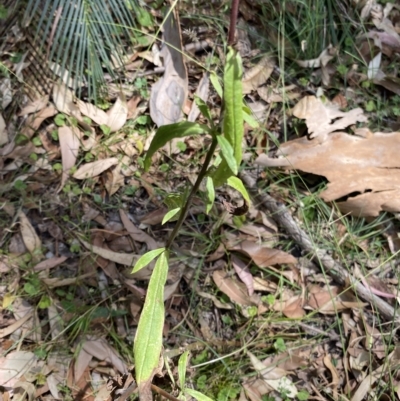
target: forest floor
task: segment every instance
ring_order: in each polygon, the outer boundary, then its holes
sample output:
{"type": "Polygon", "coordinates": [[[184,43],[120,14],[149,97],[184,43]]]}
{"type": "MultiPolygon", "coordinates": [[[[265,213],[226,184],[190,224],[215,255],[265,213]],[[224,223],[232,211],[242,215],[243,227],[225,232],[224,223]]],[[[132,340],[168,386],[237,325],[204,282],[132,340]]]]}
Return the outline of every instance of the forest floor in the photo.
{"type": "MultiPolygon", "coordinates": [[[[153,383],[177,398],[181,392],[178,383],[178,358],[186,350],[191,351],[185,384],[216,400],[400,400],[400,315],[398,311],[399,266],[400,158],[400,88],[398,60],[400,52],[400,8],[388,2],[370,1],[358,6],[349,1],[287,2],[285,9],[274,2],[242,0],[236,46],[243,59],[243,92],[253,120],[245,124],[244,158],[239,174],[253,198],[246,215],[234,212],[244,204],[240,194],[226,186],[217,190],[217,201],[207,215],[205,188],[200,189],[174,245],[165,292],[164,363],[160,377],[156,376],[153,383]]],[[[165,104],[150,107],[156,81],[173,79],[159,49],[144,39],[132,48],[124,63],[124,82],[108,80],[105,93],[95,105],[82,95],[80,101],[67,85],[55,85],[50,93],[34,98],[23,94],[24,67],[13,46],[19,42],[9,39],[2,49],[0,136],[0,400],[119,400],[115,389],[123,389],[132,370],[133,344],[151,270],[131,274],[135,261],[146,252],[163,246],[175,222],[162,223],[176,196],[194,183],[211,141],[206,137],[185,137],[154,155],[149,173],[143,170],[144,155],[159,123],[170,111],[165,104]]],[[[195,106],[195,94],[208,103],[213,118],[219,115],[221,101],[209,75],[221,76],[225,59],[229,6],[218,2],[206,6],[182,4],[179,13],[181,31],[177,28],[184,55],[169,61],[175,69],[180,62],[186,66],[188,95],[182,111],[186,120],[205,122],[195,106]]],[[[164,18],[160,10],[148,9],[148,22],[142,39],[157,33],[164,18]]]]}

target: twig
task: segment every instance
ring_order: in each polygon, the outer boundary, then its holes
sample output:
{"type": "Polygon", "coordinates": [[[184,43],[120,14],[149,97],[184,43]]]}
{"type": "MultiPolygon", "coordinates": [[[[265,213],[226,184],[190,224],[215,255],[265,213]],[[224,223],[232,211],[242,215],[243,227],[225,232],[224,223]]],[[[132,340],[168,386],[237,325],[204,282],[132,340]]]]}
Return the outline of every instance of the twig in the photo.
{"type": "Polygon", "coordinates": [[[185,219],[189,209],[193,197],[197,192],[203,179],[204,179],[207,173],[207,170],[210,163],[218,142],[214,138],[208,151],[204,162],[201,170],[198,175],[197,179],[190,192],[180,213],[179,218],[172,232],[167,241],[165,248],[170,249],[172,244],[182,225],[185,219]]]}
{"type": "Polygon", "coordinates": [[[162,389],[157,386],[153,384],[152,383],[151,388],[152,390],[162,396],[170,400],[171,401],[180,401],[179,399],[171,395],[162,389]]]}
{"type": "Polygon", "coordinates": [[[232,5],[230,19],[230,24],[228,38],[228,45],[232,47],[235,42],[235,36],[237,20],[238,16],[239,6],[239,0],[232,0],[232,5]]]}
{"type": "Polygon", "coordinates": [[[285,206],[267,194],[258,192],[256,185],[256,181],[247,172],[241,172],[241,178],[253,196],[257,197],[268,210],[273,213],[273,217],[277,222],[301,247],[305,251],[312,254],[333,278],[337,282],[342,285],[346,285],[346,280],[352,285],[354,290],[359,297],[375,306],[376,308],[385,319],[400,322],[400,317],[396,312],[394,308],[385,301],[375,295],[368,289],[363,286],[362,283],[349,274],[347,270],[333,259],[330,255],[328,255],[326,250],[320,249],[312,242],[310,238],[297,224],[285,206]]]}

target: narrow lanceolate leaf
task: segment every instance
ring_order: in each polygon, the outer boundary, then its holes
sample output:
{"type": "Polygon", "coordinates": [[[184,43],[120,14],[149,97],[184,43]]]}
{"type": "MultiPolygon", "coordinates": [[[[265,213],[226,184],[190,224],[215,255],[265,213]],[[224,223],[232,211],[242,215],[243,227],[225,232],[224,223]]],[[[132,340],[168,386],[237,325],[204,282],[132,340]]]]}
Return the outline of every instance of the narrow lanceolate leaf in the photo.
{"type": "Polygon", "coordinates": [[[144,167],[147,172],[151,164],[151,159],[154,154],[157,150],[161,148],[174,138],[179,138],[206,133],[210,133],[210,128],[206,125],[184,121],[178,123],[161,126],[157,131],[155,136],[152,141],[144,161],[144,167]]]}
{"type": "Polygon", "coordinates": [[[202,393],[192,389],[186,388],[185,391],[185,393],[199,401],[215,401],[202,393]]]}
{"type": "Polygon", "coordinates": [[[161,224],[163,225],[174,217],[181,209],[180,207],[173,209],[167,212],[163,219],[161,224]]]}
{"type": "Polygon", "coordinates": [[[242,62],[239,53],[233,49],[230,49],[228,53],[224,74],[224,105],[225,109],[224,124],[224,135],[233,147],[236,160],[238,164],[242,161],[242,141],[244,133],[243,123],[242,98],[242,62]]]}
{"type": "Polygon", "coordinates": [[[164,295],[164,287],[166,282],[168,269],[168,250],[162,253],[157,261],[149,283],[148,289],[144,306],[141,315],[136,334],[134,344],[134,355],[136,375],[136,379],[139,390],[149,384],[158,366],[162,347],[162,334],[164,323],[165,308],[163,299],[164,295]]]}
{"type": "Polygon", "coordinates": [[[160,249],[155,249],[146,253],[147,254],[142,255],[136,263],[132,271],[132,274],[137,272],[148,265],[150,263],[158,256],[163,252],[165,251],[165,248],[158,248],[160,249]]]}
{"type": "Polygon", "coordinates": [[[214,88],[218,94],[222,99],[223,96],[223,92],[222,87],[219,81],[219,79],[216,73],[213,71],[210,75],[210,80],[214,88]]]}
{"type": "Polygon", "coordinates": [[[250,203],[250,197],[243,183],[240,178],[233,176],[232,176],[228,178],[227,183],[230,186],[239,192],[248,203],[250,203]]]}
{"type": "Polygon", "coordinates": [[[213,206],[215,198],[215,191],[213,181],[211,177],[207,177],[206,187],[207,193],[207,197],[206,214],[209,214],[213,206]]]}
{"type": "Polygon", "coordinates": [[[185,351],[181,356],[179,359],[178,366],[178,371],[179,383],[181,390],[183,390],[185,386],[186,380],[186,373],[187,365],[188,361],[189,351],[185,351]]]}
{"type": "MultiPolygon", "coordinates": [[[[242,83],[241,79],[242,73],[242,62],[239,54],[234,49],[230,48],[227,57],[224,73],[224,84],[223,97],[224,111],[223,132],[224,136],[230,144],[233,149],[234,157],[236,161],[236,165],[239,166],[242,159],[242,141],[244,132],[243,125],[243,120],[242,83]]],[[[221,185],[234,173],[233,172],[223,154],[223,159],[217,170],[212,176],[215,188],[221,185]]]]}
{"type": "Polygon", "coordinates": [[[234,175],[238,175],[238,167],[234,154],[233,148],[226,138],[225,137],[221,135],[217,135],[217,140],[219,145],[221,149],[222,155],[228,166],[234,175]]]}

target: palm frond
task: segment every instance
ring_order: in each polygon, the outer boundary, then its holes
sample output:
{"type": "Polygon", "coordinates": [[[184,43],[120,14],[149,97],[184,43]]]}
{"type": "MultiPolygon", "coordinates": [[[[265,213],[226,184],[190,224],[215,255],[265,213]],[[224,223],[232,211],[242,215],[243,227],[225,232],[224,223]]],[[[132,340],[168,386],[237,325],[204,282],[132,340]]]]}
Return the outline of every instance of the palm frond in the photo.
{"type": "Polygon", "coordinates": [[[22,26],[26,32],[30,32],[36,52],[40,53],[47,62],[50,69],[80,92],[83,81],[88,86],[88,97],[95,99],[104,80],[105,70],[114,77],[116,68],[121,65],[122,57],[131,43],[132,31],[138,27],[135,18],[139,9],[138,0],[27,0],[26,2],[19,0],[20,7],[24,7],[24,14],[22,20],[22,26]]]}

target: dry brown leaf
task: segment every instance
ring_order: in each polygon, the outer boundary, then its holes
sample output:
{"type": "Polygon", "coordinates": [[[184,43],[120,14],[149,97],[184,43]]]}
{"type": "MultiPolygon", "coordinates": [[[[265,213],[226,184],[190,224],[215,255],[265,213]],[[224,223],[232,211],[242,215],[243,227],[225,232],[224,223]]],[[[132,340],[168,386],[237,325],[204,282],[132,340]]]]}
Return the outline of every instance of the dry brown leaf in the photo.
{"type": "Polygon", "coordinates": [[[69,177],[69,170],[75,166],[76,160],[78,155],[80,144],[78,131],[80,131],[75,127],[62,126],[58,130],[63,169],[62,174],[61,183],[58,192],[61,191],[69,177]]]}
{"type": "Polygon", "coordinates": [[[276,59],[268,55],[262,58],[256,65],[244,73],[242,80],[243,93],[246,94],[250,93],[253,90],[255,90],[266,82],[269,78],[273,71],[274,67],[276,64],[276,59]]]}
{"type": "Polygon", "coordinates": [[[304,137],[281,145],[279,152],[285,158],[273,159],[261,154],[255,162],[264,166],[283,166],[326,177],[329,182],[327,189],[320,194],[321,198],[327,202],[333,201],[355,192],[359,192],[362,194],[349,197],[346,201],[337,203],[343,213],[350,213],[357,216],[377,216],[381,211],[400,212],[400,161],[397,150],[400,142],[400,132],[388,133],[376,133],[356,131],[361,136],[348,134],[341,132],[330,134],[325,142],[319,144],[304,137]]]}
{"type": "Polygon", "coordinates": [[[0,114],[0,146],[4,145],[5,144],[9,142],[8,134],[5,121],[1,113],[0,114]]]}
{"type": "Polygon", "coordinates": [[[147,244],[148,250],[153,250],[159,248],[159,246],[155,240],[150,236],[146,233],[135,226],[130,220],[127,214],[120,208],[119,212],[121,220],[125,228],[128,232],[132,239],[135,241],[143,242],[147,244]]]}
{"type": "Polygon", "coordinates": [[[248,291],[248,294],[251,296],[254,292],[254,288],[253,277],[249,270],[248,265],[243,261],[239,258],[233,254],[231,256],[231,262],[237,274],[241,280],[246,286],[248,291]]]}
{"type": "Polygon", "coordinates": [[[248,256],[260,267],[266,267],[277,264],[297,264],[297,259],[291,255],[283,251],[262,246],[254,242],[248,241],[244,241],[236,246],[229,247],[230,250],[234,250],[242,252],[248,256]]]}
{"type": "Polygon", "coordinates": [[[324,142],[327,138],[328,134],[340,130],[356,123],[357,122],[367,122],[367,117],[363,115],[362,109],[357,108],[347,112],[341,112],[336,104],[324,104],[321,99],[314,96],[306,96],[296,104],[296,105],[293,109],[293,115],[298,118],[305,119],[307,125],[310,138],[317,138],[320,143],[324,142]]]}
{"type": "Polygon", "coordinates": [[[33,253],[37,250],[41,250],[41,241],[35,230],[26,216],[22,211],[19,212],[20,228],[22,237],[25,245],[29,252],[33,253]]]}
{"type": "Polygon", "coordinates": [[[109,121],[109,117],[106,112],[92,104],[85,102],[82,101],[78,99],[77,101],[77,105],[81,113],[89,118],[99,125],[107,125],[109,121]]]}
{"type": "Polygon", "coordinates": [[[335,314],[339,311],[347,309],[361,309],[368,304],[358,301],[355,297],[350,297],[348,293],[344,293],[340,294],[337,288],[332,288],[330,291],[324,290],[310,294],[308,301],[308,306],[313,309],[315,309],[319,312],[323,314],[335,314]]]}
{"type": "Polygon", "coordinates": [[[178,16],[174,8],[165,20],[163,37],[164,43],[160,53],[163,58],[165,70],[163,77],[154,84],[151,91],[150,100],[150,114],[152,119],[158,127],[180,121],[182,117],[182,108],[186,101],[188,89],[188,82],[187,73],[183,57],[180,27],[178,16]]]}
{"type": "Polygon", "coordinates": [[[28,103],[18,114],[18,116],[22,116],[37,112],[43,109],[47,104],[49,100],[49,96],[45,94],[45,96],[39,98],[33,101],[28,102],[28,103]]]}
{"type": "Polygon", "coordinates": [[[84,179],[91,178],[95,177],[114,165],[118,164],[118,160],[115,156],[110,158],[104,159],[89,163],[85,164],[78,169],[72,176],[76,179],[84,179]]]}
{"type": "Polygon", "coordinates": [[[126,122],[128,113],[128,109],[126,99],[124,94],[120,93],[116,101],[113,106],[107,111],[108,119],[106,125],[111,128],[111,132],[115,132],[122,128],[126,122]]]}
{"type": "Polygon", "coordinates": [[[52,105],[47,107],[39,111],[39,112],[28,117],[20,133],[30,138],[31,138],[40,126],[44,120],[55,115],[57,112],[56,108],[52,105]]]}
{"type": "Polygon", "coordinates": [[[296,99],[302,95],[298,92],[290,92],[298,88],[294,85],[290,85],[283,88],[273,88],[269,86],[263,86],[257,89],[257,92],[261,98],[268,103],[274,103],[292,100],[296,99]]]}
{"type": "Polygon", "coordinates": [[[117,192],[123,185],[124,187],[124,176],[121,172],[121,164],[118,164],[115,168],[110,171],[106,171],[105,177],[104,184],[109,196],[111,196],[117,192]]]}
{"type": "Polygon", "coordinates": [[[286,317],[293,318],[299,318],[304,317],[306,313],[302,307],[303,303],[303,301],[300,296],[296,296],[291,299],[287,301],[286,300],[285,306],[282,310],[282,312],[286,317]]]}
{"type": "Polygon", "coordinates": [[[114,252],[91,244],[87,242],[82,239],[79,239],[80,241],[87,249],[100,256],[111,261],[127,266],[133,266],[136,261],[139,257],[138,255],[134,254],[126,254],[114,252]]]}
{"type": "Polygon", "coordinates": [[[127,103],[127,109],[128,111],[127,116],[127,120],[130,119],[135,118],[138,116],[139,112],[138,107],[137,107],[141,100],[141,97],[139,96],[133,96],[127,103]]]}
{"type": "Polygon", "coordinates": [[[47,259],[35,265],[33,269],[36,271],[40,271],[50,269],[55,267],[61,264],[66,260],[69,258],[65,256],[60,256],[62,257],[53,257],[49,259],[47,259]]]}
{"type": "Polygon", "coordinates": [[[295,398],[297,394],[297,389],[290,378],[287,376],[288,372],[280,368],[273,366],[267,367],[254,355],[250,352],[247,353],[254,368],[262,377],[266,384],[273,388],[275,390],[279,392],[285,391],[285,395],[290,398],[295,398]]]}
{"type": "Polygon", "coordinates": [[[250,306],[255,304],[250,298],[247,293],[246,287],[241,283],[234,279],[227,276],[225,272],[221,270],[216,270],[213,274],[213,279],[219,290],[225,294],[234,302],[240,305],[245,306],[250,306]]]}

